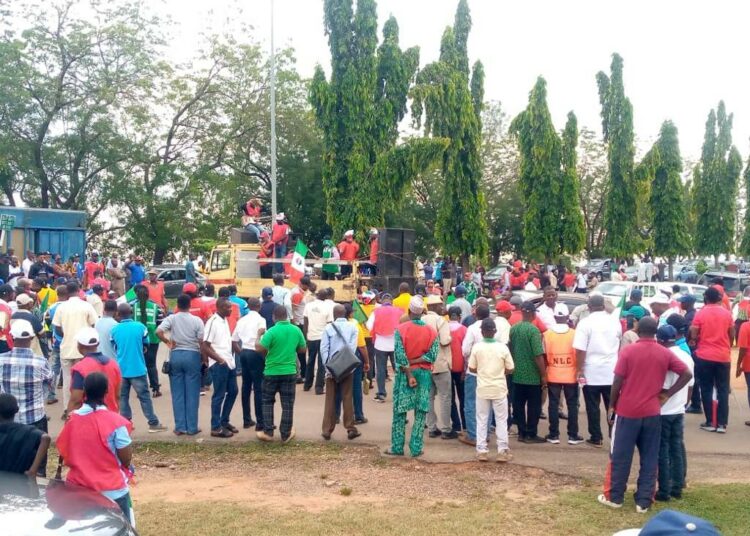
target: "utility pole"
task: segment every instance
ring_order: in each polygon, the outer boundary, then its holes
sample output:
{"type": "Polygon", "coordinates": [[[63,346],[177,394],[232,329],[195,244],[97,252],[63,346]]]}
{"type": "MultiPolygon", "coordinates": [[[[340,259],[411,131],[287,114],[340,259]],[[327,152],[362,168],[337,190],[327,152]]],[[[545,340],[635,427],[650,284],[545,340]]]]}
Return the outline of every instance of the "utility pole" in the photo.
{"type": "Polygon", "coordinates": [[[276,119],[275,115],[276,111],[275,84],[276,80],[275,63],[274,30],[274,0],[270,0],[271,8],[271,36],[270,40],[271,44],[270,69],[270,126],[271,130],[270,137],[271,180],[272,219],[271,226],[275,221],[277,210],[277,181],[276,158],[276,119]]]}

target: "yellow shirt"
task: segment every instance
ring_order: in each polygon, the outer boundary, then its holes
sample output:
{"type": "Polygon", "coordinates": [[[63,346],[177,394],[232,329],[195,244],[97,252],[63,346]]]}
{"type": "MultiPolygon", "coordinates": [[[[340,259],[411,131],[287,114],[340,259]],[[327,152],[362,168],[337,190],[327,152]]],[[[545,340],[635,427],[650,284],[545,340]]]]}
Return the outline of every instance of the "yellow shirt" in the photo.
{"type": "Polygon", "coordinates": [[[41,288],[38,294],[38,299],[40,304],[44,304],[45,297],[47,297],[47,301],[45,310],[52,306],[53,304],[57,302],[57,292],[53,289],[49,287],[41,288]]]}
{"type": "Polygon", "coordinates": [[[409,304],[412,297],[409,293],[402,293],[392,301],[392,305],[401,309],[404,313],[408,315],[409,309],[409,304]]]}
{"type": "MultiPolygon", "coordinates": [[[[362,310],[367,316],[369,320],[376,306],[375,302],[368,304],[360,304],[362,310]]],[[[362,324],[362,328],[364,333],[364,337],[369,338],[372,336],[369,330],[366,326],[366,322],[362,324]]]]}
{"type": "Polygon", "coordinates": [[[348,320],[353,324],[357,326],[358,330],[357,341],[357,346],[358,348],[366,346],[365,335],[364,333],[366,330],[362,324],[353,319],[348,320]]]}

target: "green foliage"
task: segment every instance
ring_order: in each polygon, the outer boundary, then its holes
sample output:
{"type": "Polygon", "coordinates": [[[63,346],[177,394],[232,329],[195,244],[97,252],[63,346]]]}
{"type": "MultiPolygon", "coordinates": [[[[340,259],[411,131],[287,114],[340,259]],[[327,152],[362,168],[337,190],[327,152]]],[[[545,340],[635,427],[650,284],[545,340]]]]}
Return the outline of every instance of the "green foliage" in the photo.
{"type": "Polygon", "coordinates": [[[594,131],[583,128],[579,134],[578,160],[577,169],[580,183],[579,200],[583,214],[585,230],[585,247],[588,258],[594,258],[603,256],[602,246],[605,233],[603,225],[605,201],[607,196],[608,180],[607,146],[599,138],[594,131]]]}
{"type": "MultiPolygon", "coordinates": [[[[746,205],[744,221],[744,231],[739,249],[739,253],[746,258],[750,256],[750,210],[748,210],[746,205]]],[[[749,157],[743,176],[746,198],[746,204],[750,202],[750,176],[750,159],[749,157]]]]}
{"type": "Polygon", "coordinates": [[[597,75],[604,138],[608,145],[608,159],[610,179],[604,213],[604,225],[606,232],[604,243],[604,251],[613,256],[624,257],[633,254],[640,249],[637,215],[635,209],[638,197],[637,186],[633,174],[635,149],[633,128],[632,105],[624,93],[623,72],[623,59],[617,54],[613,54],[610,77],[601,71],[597,75]]]}
{"type": "Polygon", "coordinates": [[[680,153],[677,129],[671,121],[665,121],[661,127],[660,134],[655,146],[659,156],[651,188],[650,203],[653,216],[653,250],[656,255],[667,257],[671,260],[680,255],[687,255],[690,251],[690,242],[684,220],[685,208],[684,192],[680,174],[682,170],[682,159],[680,153]]]}
{"type": "Polygon", "coordinates": [[[442,140],[409,140],[397,148],[398,124],[405,114],[408,91],[418,65],[418,48],[401,51],[397,21],[392,17],[384,24],[382,44],[377,48],[377,19],[375,2],[371,0],[358,0],[355,13],[351,0],[326,0],[324,4],[325,26],[329,41],[332,69],[331,80],[327,81],[321,66],[317,67],[309,92],[317,123],[323,134],[323,186],[326,202],[328,222],[336,235],[351,227],[362,238],[367,228],[382,225],[387,211],[400,206],[404,192],[414,178],[429,167],[442,153],[446,143],[442,140]]]}
{"type": "Polygon", "coordinates": [[[412,92],[412,114],[417,128],[424,125],[425,134],[451,140],[443,156],[442,168],[444,184],[436,221],[435,236],[443,254],[460,257],[467,261],[470,255],[484,257],[488,249],[485,198],[481,188],[481,116],[483,97],[484,70],[480,62],[475,62],[469,79],[467,43],[471,22],[467,1],[461,0],[458,6],[454,26],[446,28],[442,40],[439,60],[428,65],[418,74],[416,84],[412,92]]]}
{"type": "Polygon", "coordinates": [[[696,224],[695,249],[698,254],[718,256],[723,253],[731,253],[734,249],[734,235],[736,214],[734,209],[738,192],[738,182],[742,166],[741,158],[737,149],[732,144],[731,132],[732,126],[732,115],[727,116],[724,102],[720,101],[717,110],[710,111],[707,121],[701,160],[695,167],[693,187],[694,191],[693,200],[696,212],[696,224]]]}
{"type": "Polygon", "coordinates": [[[528,107],[512,121],[510,130],[517,138],[521,157],[520,182],[524,203],[524,249],[526,253],[541,260],[551,261],[564,251],[574,255],[581,250],[584,244],[584,232],[583,219],[579,203],[579,184],[576,167],[577,163],[576,151],[578,134],[576,117],[571,111],[561,140],[555,130],[547,104],[545,79],[539,77],[530,94],[528,107]]]}

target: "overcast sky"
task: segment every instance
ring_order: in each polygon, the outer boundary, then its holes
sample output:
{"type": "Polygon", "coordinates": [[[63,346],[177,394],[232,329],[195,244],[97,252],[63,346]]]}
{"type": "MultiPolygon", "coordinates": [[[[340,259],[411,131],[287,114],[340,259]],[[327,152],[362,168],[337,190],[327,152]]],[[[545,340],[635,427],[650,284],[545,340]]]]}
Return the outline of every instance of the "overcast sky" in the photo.
{"type": "MultiPolygon", "coordinates": [[[[699,157],[707,113],[723,98],[734,117],[733,139],[745,159],[749,149],[750,114],[747,24],[750,4],[739,1],[658,0],[618,2],[595,0],[544,0],[530,1],[470,0],[473,27],[468,47],[472,60],[481,59],[486,70],[485,98],[501,101],[506,112],[512,117],[525,107],[529,92],[539,74],[546,77],[550,107],[556,127],[562,129],[568,110],[575,110],[581,125],[600,131],[599,105],[595,77],[598,70],[609,71],[611,53],[616,51],[624,57],[625,90],[634,107],[635,132],[640,140],[654,140],[663,121],[671,118],[679,129],[683,157],[699,157]]],[[[163,0],[176,25],[172,47],[176,55],[189,54],[196,45],[195,35],[210,25],[216,31],[239,20],[253,26],[255,38],[268,45],[270,36],[270,0],[163,0]],[[243,6],[239,15],[233,7],[243,6]]],[[[329,68],[330,56],[323,30],[323,0],[275,0],[275,38],[277,46],[291,45],[296,49],[299,71],[310,77],[317,62],[329,68]]],[[[436,58],[443,29],[453,21],[457,0],[377,0],[380,26],[391,13],[399,22],[402,47],[419,46],[421,66],[436,58]]]]}

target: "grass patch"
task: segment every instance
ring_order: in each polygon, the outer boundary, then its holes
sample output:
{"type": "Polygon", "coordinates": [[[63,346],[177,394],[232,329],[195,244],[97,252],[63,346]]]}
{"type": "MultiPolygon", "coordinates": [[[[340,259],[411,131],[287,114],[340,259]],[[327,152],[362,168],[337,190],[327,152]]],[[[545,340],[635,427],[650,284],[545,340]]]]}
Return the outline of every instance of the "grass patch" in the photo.
{"type": "Polygon", "coordinates": [[[155,460],[170,458],[178,462],[183,461],[210,461],[218,457],[226,459],[230,458],[238,461],[249,462],[263,461],[267,459],[282,460],[292,458],[302,458],[306,460],[316,460],[337,459],[341,456],[342,447],[335,443],[323,444],[301,441],[297,441],[287,444],[283,444],[279,442],[265,443],[254,441],[250,441],[243,443],[222,443],[170,442],[135,442],[134,460],[137,464],[148,463],[155,460]]]}
{"type": "Polygon", "coordinates": [[[611,534],[617,530],[642,526],[648,517],[659,510],[667,507],[709,519],[726,536],[746,534],[750,521],[750,511],[746,507],[746,498],[750,492],[750,484],[696,486],[687,491],[683,500],[655,506],[647,516],[636,514],[630,497],[621,511],[611,511],[598,504],[595,499],[598,489],[557,493],[553,500],[520,502],[487,497],[460,505],[447,505],[441,501],[430,506],[409,507],[409,502],[396,500],[374,508],[364,508],[356,502],[327,510],[322,513],[251,508],[241,503],[213,502],[175,504],[159,502],[135,503],[139,531],[143,536],[176,534],[207,535],[347,535],[351,534],[379,536],[383,534],[399,534],[413,536],[433,536],[437,534],[463,534],[469,532],[476,535],[519,534],[544,534],[548,536],[576,534],[591,535],[611,534]]]}

